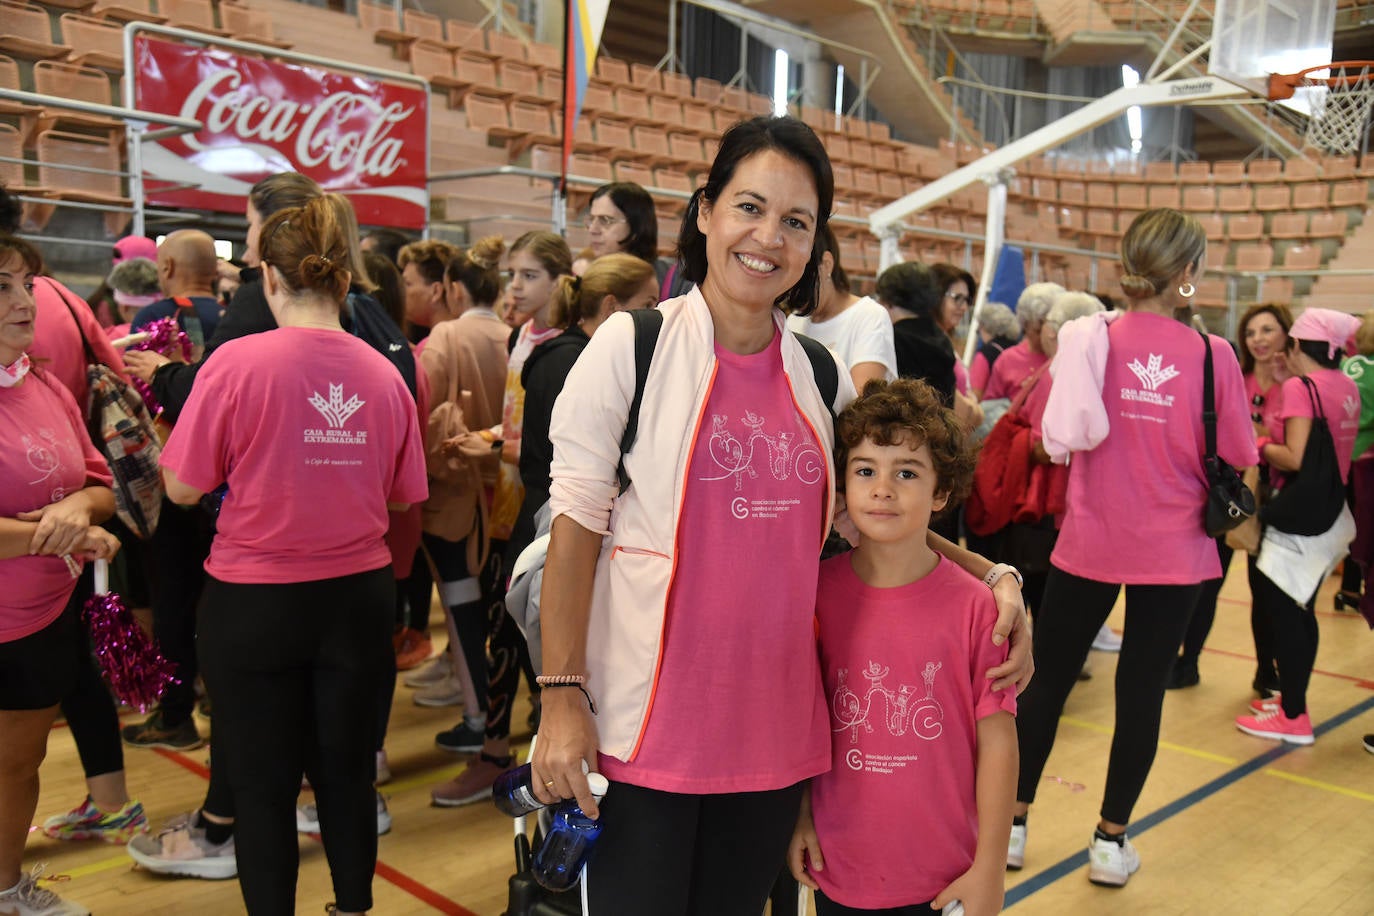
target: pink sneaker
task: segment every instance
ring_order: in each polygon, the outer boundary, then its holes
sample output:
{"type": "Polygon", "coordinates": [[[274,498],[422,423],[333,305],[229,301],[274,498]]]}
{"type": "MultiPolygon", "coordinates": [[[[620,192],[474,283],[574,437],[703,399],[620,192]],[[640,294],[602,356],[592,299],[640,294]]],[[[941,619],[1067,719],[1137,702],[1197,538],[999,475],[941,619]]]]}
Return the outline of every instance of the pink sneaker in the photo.
{"type": "Polygon", "coordinates": [[[1270,697],[1251,699],[1249,703],[1249,707],[1252,712],[1258,715],[1277,710],[1281,708],[1281,695],[1275,691],[1270,697]]]}
{"type": "Polygon", "coordinates": [[[1298,745],[1310,745],[1314,743],[1314,736],[1309,716],[1306,712],[1295,718],[1288,718],[1280,708],[1259,715],[1238,717],[1235,721],[1238,729],[1248,734],[1298,745]]]}

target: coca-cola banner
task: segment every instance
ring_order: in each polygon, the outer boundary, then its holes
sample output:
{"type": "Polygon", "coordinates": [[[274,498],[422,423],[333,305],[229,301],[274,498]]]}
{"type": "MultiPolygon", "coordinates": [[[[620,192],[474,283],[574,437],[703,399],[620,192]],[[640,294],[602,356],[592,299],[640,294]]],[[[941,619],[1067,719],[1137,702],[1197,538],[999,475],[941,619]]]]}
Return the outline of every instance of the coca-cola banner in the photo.
{"type": "Polygon", "coordinates": [[[285,171],[298,171],[314,179],[327,190],[348,195],[362,224],[421,228],[427,216],[427,90],[314,67],[245,57],[225,50],[185,46],[139,36],[136,46],[135,103],[139,109],[197,119],[205,125],[201,131],[143,144],[143,169],[150,204],[243,213],[249,189],[264,176],[285,171]],[[199,185],[190,190],[168,190],[179,183],[199,185]]]}

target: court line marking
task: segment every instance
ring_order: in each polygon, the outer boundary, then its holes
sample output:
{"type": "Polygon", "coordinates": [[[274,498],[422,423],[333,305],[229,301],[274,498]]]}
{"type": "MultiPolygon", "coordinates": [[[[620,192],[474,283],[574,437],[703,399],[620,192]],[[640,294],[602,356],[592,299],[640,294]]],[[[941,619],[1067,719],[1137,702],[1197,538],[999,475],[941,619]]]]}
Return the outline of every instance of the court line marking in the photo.
{"type": "MultiPolygon", "coordinates": [[[[1137,837],[1155,826],[1168,820],[1256,772],[1265,771],[1268,766],[1295,750],[1298,745],[1282,744],[1237,766],[1226,773],[1141,818],[1133,820],[1130,826],[1131,835],[1137,837]]],[[[1005,908],[1009,908],[1088,864],[1087,850],[1085,849],[1046,868],[1006,891],[1005,908]]],[[[1358,716],[1374,709],[1374,697],[1370,697],[1318,725],[1313,734],[1318,737],[1344,725],[1358,716]]]]}
{"type": "MultiPolygon", "coordinates": [[[[1162,740],[1157,743],[1159,748],[1169,750],[1212,762],[1233,766],[1239,763],[1239,759],[1218,754],[1187,746],[1162,740]]],[[[1069,716],[1061,716],[1060,722],[1084,730],[1090,731],[1110,737],[1115,731],[1112,727],[1069,716]]]]}
{"type": "Polygon", "coordinates": [[[1303,776],[1286,771],[1275,769],[1268,769],[1263,771],[1264,775],[1282,779],[1305,786],[1370,802],[1374,802],[1374,794],[1362,792],[1332,783],[1303,776]]]}

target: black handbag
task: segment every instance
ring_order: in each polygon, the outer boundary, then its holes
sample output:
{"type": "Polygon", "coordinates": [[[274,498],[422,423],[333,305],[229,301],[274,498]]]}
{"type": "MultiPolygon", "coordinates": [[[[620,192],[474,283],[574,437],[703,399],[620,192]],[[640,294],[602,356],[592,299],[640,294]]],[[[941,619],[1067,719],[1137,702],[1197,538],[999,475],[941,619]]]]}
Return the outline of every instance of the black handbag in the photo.
{"type": "Polygon", "coordinates": [[[1216,414],[1214,398],[1213,357],[1209,337],[1202,333],[1205,353],[1203,400],[1203,420],[1205,436],[1204,470],[1208,484],[1207,498],[1204,519],[1204,528],[1208,536],[1215,538],[1236,527],[1256,513],[1255,496],[1244,483],[1239,472],[1217,455],[1216,434],[1216,414]]]}
{"type": "Polygon", "coordinates": [[[1336,521],[1345,505],[1345,488],[1332,435],[1313,382],[1304,376],[1303,381],[1312,404],[1312,425],[1303,453],[1301,465],[1296,474],[1260,512],[1261,522],[1289,534],[1303,536],[1315,536],[1327,532],[1336,521]]]}

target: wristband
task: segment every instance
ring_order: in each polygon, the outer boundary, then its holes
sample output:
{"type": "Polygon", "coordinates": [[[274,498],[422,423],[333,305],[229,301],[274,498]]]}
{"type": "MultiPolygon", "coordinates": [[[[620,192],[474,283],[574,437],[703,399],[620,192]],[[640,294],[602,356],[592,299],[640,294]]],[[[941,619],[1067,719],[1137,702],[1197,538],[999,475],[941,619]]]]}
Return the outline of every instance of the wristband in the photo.
{"type": "Polygon", "coordinates": [[[562,675],[541,675],[535,678],[537,686],[557,686],[582,685],[586,683],[586,675],[570,674],[562,675]]]}
{"type": "Polygon", "coordinates": [[[566,688],[575,688],[581,691],[584,696],[587,700],[591,713],[595,716],[597,712],[592,698],[582,682],[563,681],[555,681],[541,685],[541,689],[566,688]]]}
{"type": "Polygon", "coordinates": [[[982,579],[984,585],[992,589],[998,581],[1005,575],[1012,575],[1015,579],[1019,587],[1023,585],[1023,578],[1017,569],[1009,564],[1003,563],[999,563],[994,565],[982,579]]]}

